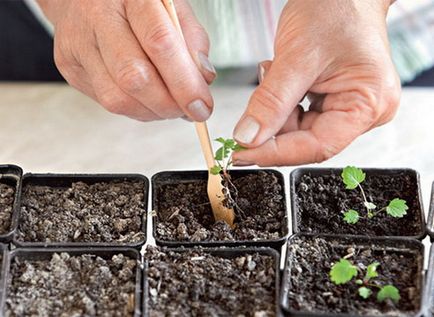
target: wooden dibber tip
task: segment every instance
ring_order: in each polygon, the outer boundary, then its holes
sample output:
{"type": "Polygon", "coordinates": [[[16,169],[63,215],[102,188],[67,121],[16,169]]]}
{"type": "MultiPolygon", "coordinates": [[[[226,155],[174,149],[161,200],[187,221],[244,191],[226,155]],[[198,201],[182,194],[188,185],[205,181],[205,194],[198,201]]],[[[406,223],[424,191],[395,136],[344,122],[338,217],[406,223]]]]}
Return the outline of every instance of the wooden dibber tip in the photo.
{"type": "Polygon", "coordinates": [[[215,221],[224,221],[232,228],[234,228],[235,214],[234,209],[224,206],[225,197],[224,196],[222,181],[222,177],[219,175],[214,175],[209,172],[209,176],[207,189],[208,195],[211,205],[215,221]]]}

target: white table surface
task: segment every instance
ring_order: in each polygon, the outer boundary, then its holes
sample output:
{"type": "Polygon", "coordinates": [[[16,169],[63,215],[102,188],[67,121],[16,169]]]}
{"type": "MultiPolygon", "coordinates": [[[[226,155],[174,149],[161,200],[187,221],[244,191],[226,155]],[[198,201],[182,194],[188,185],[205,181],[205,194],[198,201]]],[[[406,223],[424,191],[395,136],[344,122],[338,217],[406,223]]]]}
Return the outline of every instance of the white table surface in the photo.
{"type": "MultiPolygon", "coordinates": [[[[4,83],[0,85],[0,138],[1,142],[0,163],[11,163],[19,165],[27,172],[119,173],[123,172],[142,173],[149,177],[158,171],[188,169],[205,169],[204,163],[192,123],[181,120],[142,123],[108,113],[90,99],[65,84],[26,84],[4,83]]],[[[408,167],[416,169],[421,176],[425,212],[427,213],[431,184],[434,179],[434,89],[411,89],[403,89],[401,106],[395,120],[362,136],[339,155],[319,166],[343,166],[351,164],[363,167],[408,167]]],[[[215,100],[215,111],[208,124],[212,138],[220,136],[230,137],[234,126],[242,112],[254,87],[246,86],[220,87],[212,87],[215,100]]],[[[279,168],[287,177],[292,168],[279,168]]]]}

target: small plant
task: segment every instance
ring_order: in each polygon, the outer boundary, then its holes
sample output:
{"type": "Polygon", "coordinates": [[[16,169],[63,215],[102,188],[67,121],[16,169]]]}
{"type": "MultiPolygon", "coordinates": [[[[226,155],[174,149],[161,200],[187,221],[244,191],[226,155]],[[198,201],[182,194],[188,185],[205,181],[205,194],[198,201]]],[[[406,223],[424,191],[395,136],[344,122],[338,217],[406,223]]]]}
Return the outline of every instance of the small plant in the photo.
{"type": "MultiPolygon", "coordinates": [[[[408,213],[406,212],[408,208],[405,200],[399,198],[395,198],[390,201],[388,205],[377,210],[376,211],[377,207],[372,201],[368,201],[365,193],[361,185],[366,178],[366,174],[359,168],[352,166],[348,166],[343,169],[343,171],[341,175],[343,182],[346,186],[346,189],[351,189],[359,188],[364,201],[364,205],[367,211],[367,218],[372,218],[379,213],[384,211],[390,216],[397,218],[401,218],[408,213]]],[[[358,222],[361,217],[359,212],[353,209],[350,209],[344,213],[344,221],[350,224],[354,224],[358,222]]]]}
{"type": "Polygon", "coordinates": [[[365,272],[353,264],[348,260],[342,257],[338,262],[333,265],[329,274],[332,282],[337,285],[345,284],[357,277],[359,273],[365,276],[360,279],[356,279],[355,283],[359,286],[358,291],[358,295],[364,299],[368,299],[373,293],[372,289],[376,289],[379,290],[376,297],[378,302],[382,302],[389,299],[396,303],[400,300],[399,290],[394,285],[387,285],[381,286],[376,283],[375,279],[378,275],[377,269],[381,264],[377,262],[374,262],[368,265],[365,272]]]}
{"type": "Polygon", "coordinates": [[[233,152],[237,152],[246,149],[238,144],[232,139],[225,139],[221,137],[214,140],[221,144],[220,148],[216,150],[214,159],[215,159],[217,164],[210,169],[210,173],[214,175],[218,175],[218,174],[222,173],[226,175],[229,168],[232,164],[232,156],[233,152]]]}

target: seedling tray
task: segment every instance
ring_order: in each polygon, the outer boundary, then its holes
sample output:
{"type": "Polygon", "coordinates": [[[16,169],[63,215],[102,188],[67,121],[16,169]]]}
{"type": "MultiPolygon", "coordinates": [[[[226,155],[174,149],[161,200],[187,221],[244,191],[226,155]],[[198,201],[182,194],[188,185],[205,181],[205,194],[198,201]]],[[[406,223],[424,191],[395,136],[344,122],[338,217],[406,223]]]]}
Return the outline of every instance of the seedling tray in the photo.
{"type": "MultiPolygon", "coordinates": [[[[299,168],[290,173],[290,195],[292,214],[292,225],[293,233],[332,234],[342,234],[354,236],[366,236],[369,234],[359,233],[353,233],[351,226],[357,226],[358,224],[354,225],[348,224],[342,220],[342,226],[339,228],[350,228],[345,232],[340,232],[336,233],[332,229],[328,227],[327,221],[331,221],[332,216],[344,217],[337,205],[334,211],[339,215],[334,215],[330,214],[330,217],[310,221],[318,228],[307,231],[302,228],[302,221],[301,217],[312,217],[313,209],[302,211],[299,204],[298,192],[301,180],[304,175],[309,175],[313,178],[334,175],[340,177],[342,170],[341,168],[299,168]]],[[[415,184],[415,188],[412,188],[412,194],[407,197],[392,197],[411,200],[412,204],[409,207],[408,214],[402,218],[397,219],[393,219],[395,227],[398,222],[406,221],[409,223],[415,223],[415,230],[407,235],[396,234],[388,235],[371,235],[374,237],[402,237],[413,238],[421,240],[426,236],[426,229],[419,174],[414,170],[405,168],[397,169],[363,168],[363,170],[366,174],[366,180],[375,177],[382,176],[395,178],[400,177],[407,177],[415,184]]],[[[329,201],[334,201],[335,203],[339,200],[338,193],[328,193],[326,188],[323,187],[321,193],[322,197],[331,209],[329,201]]],[[[337,191],[348,191],[343,184],[337,191]]],[[[323,203],[317,199],[316,205],[319,209],[319,203],[323,203]]],[[[360,226],[360,231],[363,231],[366,226],[360,226]]],[[[376,221],[377,216],[368,221],[376,221]]],[[[353,190],[360,194],[359,188],[353,190]]],[[[365,210],[359,210],[359,212],[365,212],[365,210]]],[[[364,186],[365,192],[367,185],[364,186]]]]}
{"type": "Polygon", "coordinates": [[[428,217],[427,222],[427,231],[429,236],[430,236],[432,242],[434,239],[434,183],[433,181],[431,192],[430,202],[429,209],[428,217]]]}
{"type": "Polygon", "coordinates": [[[72,183],[78,182],[82,182],[88,185],[104,182],[119,181],[142,181],[144,185],[143,188],[143,204],[145,212],[141,219],[142,223],[140,231],[144,233],[144,237],[141,241],[135,242],[72,242],[54,242],[22,241],[18,235],[20,227],[17,228],[13,238],[13,242],[16,246],[28,248],[32,247],[39,248],[43,247],[54,248],[85,247],[126,247],[139,248],[146,243],[146,214],[148,203],[149,181],[145,176],[138,174],[38,174],[26,173],[23,178],[23,190],[26,185],[42,186],[46,186],[54,188],[67,188],[71,187],[72,183]]]}
{"type": "Polygon", "coordinates": [[[17,166],[13,165],[0,165],[0,182],[14,187],[15,190],[14,194],[14,198],[12,208],[11,220],[10,225],[8,232],[0,234],[0,242],[9,243],[12,239],[15,231],[16,231],[18,223],[18,217],[20,202],[21,195],[22,177],[23,172],[21,168],[17,166]]]}
{"type": "MultiPolygon", "coordinates": [[[[184,184],[198,182],[206,182],[208,178],[208,171],[177,171],[161,172],[154,175],[151,180],[152,186],[152,198],[153,220],[153,234],[157,245],[171,247],[193,247],[197,246],[206,247],[213,247],[224,246],[235,247],[239,246],[256,247],[272,247],[279,250],[286,240],[288,236],[288,227],[287,222],[288,214],[286,203],[284,179],[283,175],[277,171],[269,169],[259,169],[255,170],[230,170],[232,181],[248,175],[256,175],[261,172],[269,173],[275,176],[281,188],[279,195],[282,195],[282,208],[284,211],[282,222],[284,232],[279,237],[274,239],[243,240],[227,241],[229,240],[201,241],[197,241],[169,240],[159,236],[157,232],[157,225],[159,221],[159,191],[162,186],[176,184],[184,184]]],[[[211,208],[210,213],[212,218],[211,208]]]]}
{"type": "Polygon", "coordinates": [[[2,317],[5,313],[6,309],[6,300],[8,295],[8,291],[10,276],[10,271],[11,264],[16,257],[23,260],[50,260],[53,254],[66,252],[71,256],[77,256],[87,254],[98,256],[104,259],[111,259],[111,257],[120,253],[132,259],[136,259],[137,261],[135,276],[135,292],[134,317],[140,317],[142,312],[141,310],[142,302],[142,273],[141,256],[136,249],[128,248],[54,248],[50,249],[44,248],[19,248],[10,252],[6,263],[2,271],[2,276],[4,277],[4,281],[2,287],[4,291],[3,302],[2,300],[0,310],[2,317]]]}
{"type": "Polygon", "coordinates": [[[423,314],[424,317],[430,317],[434,316],[434,245],[432,244],[430,248],[429,259],[428,264],[428,268],[426,276],[426,283],[424,297],[424,306],[425,310],[423,314]]]}
{"type": "MultiPolygon", "coordinates": [[[[400,316],[421,316],[425,309],[424,300],[425,295],[423,278],[424,246],[420,241],[414,239],[402,238],[379,238],[359,237],[339,235],[323,235],[305,234],[297,233],[288,240],[287,252],[282,280],[281,301],[281,307],[285,314],[292,316],[300,316],[321,317],[328,316],[333,317],[337,316],[342,317],[371,316],[381,316],[381,314],[371,315],[368,313],[358,315],[352,312],[348,313],[314,312],[301,310],[295,310],[290,307],[288,295],[294,293],[291,284],[291,272],[295,255],[292,248],[297,238],[306,241],[313,240],[317,238],[321,238],[329,242],[333,245],[332,250],[344,250],[348,252],[349,248],[353,248],[356,255],[359,250],[385,251],[391,253],[407,254],[415,257],[418,268],[418,273],[414,277],[415,283],[420,292],[420,308],[415,314],[408,314],[400,311],[400,316]]],[[[391,263],[380,263],[380,265],[387,265],[391,263]]],[[[322,258],[317,261],[327,261],[322,258]]],[[[304,265],[303,272],[306,272],[304,265]]],[[[329,270],[325,274],[329,275],[329,270]]],[[[314,263],[308,262],[315,266],[314,263]]]]}
{"type": "MultiPolygon", "coordinates": [[[[0,270],[1,268],[0,275],[0,313],[1,311],[1,307],[3,307],[5,284],[6,286],[6,280],[5,273],[7,269],[7,264],[9,260],[9,256],[8,245],[0,243],[0,254],[1,258],[0,263],[0,270]]],[[[0,316],[4,316],[1,313],[0,316]]]]}
{"type": "MultiPolygon", "coordinates": [[[[259,248],[255,247],[251,248],[228,248],[222,247],[220,248],[201,248],[199,249],[214,256],[231,259],[237,257],[256,253],[262,255],[270,256],[274,258],[275,264],[275,302],[276,312],[275,316],[281,316],[281,312],[279,304],[280,284],[280,256],[278,252],[271,248],[267,248],[263,247],[259,248]]],[[[146,259],[146,252],[145,254],[144,274],[143,279],[144,279],[143,304],[143,316],[146,317],[152,316],[148,302],[149,296],[148,271],[148,262],[146,259]]],[[[180,248],[161,248],[161,252],[169,251],[172,252],[185,252],[192,249],[180,248]]],[[[182,270],[182,266],[178,269],[182,270]]]]}

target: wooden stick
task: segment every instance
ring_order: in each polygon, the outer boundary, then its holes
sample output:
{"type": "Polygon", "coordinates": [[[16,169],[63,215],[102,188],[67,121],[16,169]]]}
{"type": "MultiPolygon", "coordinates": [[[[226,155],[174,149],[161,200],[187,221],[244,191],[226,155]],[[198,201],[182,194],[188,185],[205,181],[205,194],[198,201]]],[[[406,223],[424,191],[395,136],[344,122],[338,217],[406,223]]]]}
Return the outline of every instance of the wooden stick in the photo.
{"type": "MultiPolygon", "coordinates": [[[[220,175],[214,175],[209,172],[210,168],[214,166],[215,164],[214,156],[211,144],[208,130],[206,122],[195,122],[196,131],[200,141],[201,147],[208,169],[208,184],[207,189],[215,220],[217,221],[222,220],[228,223],[233,228],[235,216],[234,210],[224,206],[223,202],[225,198],[223,192],[222,179],[220,175]]],[[[162,0],[163,3],[172,21],[183,39],[185,40],[176,11],[176,9],[173,0],[162,0]]]]}

